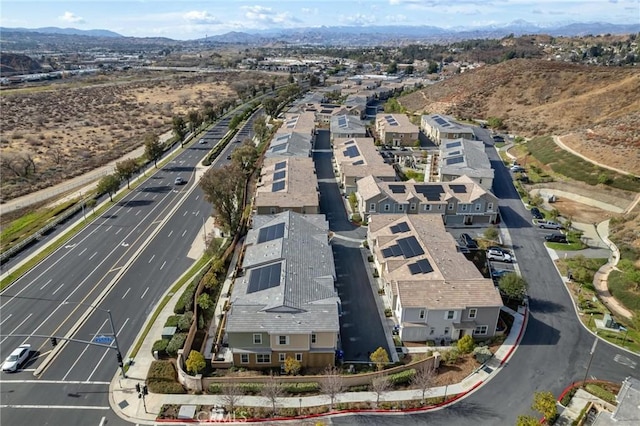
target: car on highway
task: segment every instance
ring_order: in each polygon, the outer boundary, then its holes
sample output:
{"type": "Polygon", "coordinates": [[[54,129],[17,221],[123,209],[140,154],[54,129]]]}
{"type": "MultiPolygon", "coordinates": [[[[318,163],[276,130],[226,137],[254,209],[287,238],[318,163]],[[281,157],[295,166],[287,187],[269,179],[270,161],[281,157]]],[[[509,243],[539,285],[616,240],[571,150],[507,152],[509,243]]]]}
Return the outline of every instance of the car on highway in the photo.
{"type": "Polygon", "coordinates": [[[545,236],[545,241],[550,242],[562,243],[566,243],[568,242],[566,237],[564,234],[554,233],[545,236]]]}
{"type": "Polygon", "coordinates": [[[542,220],[544,219],[544,215],[541,212],[537,207],[533,207],[530,211],[534,219],[538,220],[542,220]]]}
{"type": "Polygon", "coordinates": [[[497,247],[492,247],[487,250],[486,259],[493,261],[497,261],[509,263],[513,262],[513,258],[511,254],[497,247]]]}
{"type": "Polygon", "coordinates": [[[232,156],[231,155],[227,155],[226,158],[227,160],[231,160],[232,158],[232,156]]]}
{"type": "Polygon", "coordinates": [[[175,185],[182,185],[186,183],[186,181],[181,177],[177,177],[174,182],[175,185]]]}
{"type": "Polygon", "coordinates": [[[2,370],[5,372],[13,372],[17,371],[20,366],[29,358],[31,346],[28,344],[23,344],[14,350],[5,360],[2,366],[2,370]]]}
{"type": "Polygon", "coordinates": [[[477,243],[470,235],[466,233],[462,233],[459,237],[459,243],[461,247],[466,248],[471,250],[475,250],[479,248],[478,247],[477,243]]]}
{"type": "Polygon", "coordinates": [[[541,220],[537,222],[538,227],[542,229],[550,229],[557,230],[564,229],[562,225],[556,222],[552,221],[541,220]]]}
{"type": "Polygon", "coordinates": [[[206,144],[206,140],[204,139],[200,139],[198,143],[201,144],[206,144]]]}

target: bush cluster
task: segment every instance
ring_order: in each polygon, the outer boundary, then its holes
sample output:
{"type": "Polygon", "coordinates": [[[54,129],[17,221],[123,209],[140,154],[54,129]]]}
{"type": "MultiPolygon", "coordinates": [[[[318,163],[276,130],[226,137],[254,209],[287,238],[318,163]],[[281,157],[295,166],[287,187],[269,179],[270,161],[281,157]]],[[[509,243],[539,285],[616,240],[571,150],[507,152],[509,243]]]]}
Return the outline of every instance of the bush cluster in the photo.
{"type": "Polygon", "coordinates": [[[168,317],[164,325],[164,327],[177,327],[178,325],[178,323],[181,317],[180,315],[173,315],[168,317]]]}
{"type": "Polygon", "coordinates": [[[192,322],[193,322],[194,314],[192,311],[188,311],[181,315],[177,325],[178,330],[183,331],[188,331],[191,326],[192,322]]]}
{"type": "Polygon", "coordinates": [[[411,382],[416,373],[416,369],[410,369],[397,373],[393,374],[389,376],[389,381],[395,386],[407,384],[411,382]]]}
{"type": "Polygon", "coordinates": [[[175,394],[182,394],[186,392],[183,386],[177,382],[177,373],[175,367],[171,361],[156,361],[158,360],[152,362],[148,372],[146,382],[149,388],[149,391],[154,393],[175,394]]]}
{"type": "Polygon", "coordinates": [[[179,314],[183,314],[187,311],[193,310],[194,297],[197,285],[201,277],[200,275],[195,278],[192,281],[185,289],[183,293],[176,304],[174,308],[174,313],[179,314]]]}
{"type": "Polygon", "coordinates": [[[167,345],[165,350],[168,355],[172,357],[176,357],[179,349],[181,349],[184,345],[187,335],[186,333],[176,333],[171,339],[167,345]]]}
{"type": "Polygon", "coordinates": [[[152,347],[152,352],[153,354],[156,350],[157,351],[159,356],[165,356],[166,354],[166,348],[170,340],[168,339],[162,339],[160,340],[155,341],[152,347]]]}
{"type": "Polygon", "coordinates": [[[288,393],[294,395],[302,394],[307,393],[316,392],[319,390],[320,386],[318,382],[299,382],[295,383],[287,383],[283,385],[283,390],[288,393]]]}

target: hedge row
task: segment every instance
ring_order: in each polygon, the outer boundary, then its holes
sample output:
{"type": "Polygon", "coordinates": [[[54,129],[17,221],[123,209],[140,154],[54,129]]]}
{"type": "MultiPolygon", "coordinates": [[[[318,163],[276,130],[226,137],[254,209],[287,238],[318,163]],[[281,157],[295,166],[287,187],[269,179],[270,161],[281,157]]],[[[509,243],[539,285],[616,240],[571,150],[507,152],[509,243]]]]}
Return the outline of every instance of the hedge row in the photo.
{"type": "Polygon", "coordinates": [[[296,383],[287,383],[283,384],[283,390],[288,393],[294,395],[306,393],[317,392],[320,388],[320,384],[317,382],[298,382],[296,383]]]}
{"type": "Polygon", "coordinates": [[[176,357],[179,349],[183,347],[187,337],[187,333],[176,333],[171,339],[167,345],[165,350],[168,355],[172,357],[176,357]]]}
{"type": "Polygon", "coordinates": [[[394,385],[401,385],[408,384],[412,380],[416,373],[416,369],[411,369],[390,375],[389,378],[390,383],[394,385]]]}
{"type": "Polygon", "coordinates": [[[187,392],[182,385],[177,382],[177,373],[175,367],[171,361],[159,361],[157,360],[152,362],[148,372],[146,382],[150,391],[154,393],[173,394],[182,394],[187,392]]]}
{"type": "MultiPolygon", "coordinates": [[[[282,390],[291,395],[297,395],[307,393],[318,392],[320,388],[320,384],[317,382],[295,382],[293,383],[282,383],[282,390]]],[[[259,395],[264,387],[264,383],[239,383],[238,385],[241,391],[245,395],[259,395]]],[[[222,394],[224,391],[222,383],[210,383],[208,390],[208,394],[222,394]]]]}

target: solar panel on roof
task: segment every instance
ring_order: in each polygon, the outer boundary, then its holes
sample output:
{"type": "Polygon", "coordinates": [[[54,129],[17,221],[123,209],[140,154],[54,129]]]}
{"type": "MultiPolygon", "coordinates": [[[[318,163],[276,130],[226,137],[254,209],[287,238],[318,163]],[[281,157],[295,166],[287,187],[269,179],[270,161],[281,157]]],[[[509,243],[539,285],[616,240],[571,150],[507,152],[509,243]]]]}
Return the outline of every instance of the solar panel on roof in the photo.
{"type": "Polygon", "coordinates": [[[280,151],[285,150],[287,145],[286,143],[282,143],[282,144],[277,145],[271,148],[273,149],[270,149],[274,152],[276,152],[280,151]]]}
{"type": "Polygon", "coordinates": [[[405,191],[405,186],[403,185],[389,185],[389,189],[393,192],[391,193],[404,193],[405,191]]]}
{"type": "Polygon", "coordinates": [[[449,187],[451,188],[454,193],[465,193],[468,191],[466,191],[467,189],[465,185],[450,185],[449,187]]]}
{"type": "Polygon", "coordinates": [[[458,164],[464,162],[464,157],[461,156],[459,157],[450,158],[446,159],[446,164],[449,165],[458,164]]]}
{"type": "Polygon", "coordinates": [[[450,157],[457,156],[461,154],[461,151],[459,150],[455,150],[457,151],[453,151],[447,154],[450,157]]]}
{"type": "Polygon", "coordinates": [[[421,194],[425,197],[430,201],[435,201],[440,200],[441,196],[444,191],[441,185],[416,185],[414,188],[417,193],[421,194]]]}
{"type": "Polygon", "coordinates": [[[360,155],[357,147],[355,146],[350,146],[342,153],[346,156],[350,158],[356,157],[360,155]]]}
{"type": "Polygon", "coordinates": [[[338,118],[338,123],[339,127],[344,128],[348,127],[347,126],[347,118],[344,116],[342,116],[338,118]]]}
{"type": "Polygon", "coordinates": [[[285,189],[285,181],[277,181],[279,182],[274,182],[272,185],[272,192],[277,192],[285,189]]]}
{"type": "Polygon", "coordinates": [[[286,171],[279,171],[275,173],[274,173],[273,177],[274,181],[279,180],[281,180],[285,178],[286,176],[286,171]]]}
{"type": "Polygon", "coordinates": [[[275,170],[280,170],[286,168],[286,163],[287,162],[283,161],[275,164],[275,170]]]}
{"type": "Polygon", "coordinates": [[[352,165],[364,165],[364,161],[363,160],[359,160],[357,161],[352,163],[352,165]]]}
{"type": "Polygon", "coordinates": [[[401,239],[397,240],[397,243],[401,250],[404,257],[408,259],[416,256],[424,254],[424,251],[414,236],[410,236],[412,237],[408,237],[401,239]]]}
{"type": "Polygon", "coordinates": [[[412,264],[408,265],[411,273],[413,275],[421,273],[424,274],[428,273],[433,272],[433,269],[430,264],[428,260],[424,259],[422,259],[412,264]]]}
{"type": "Polygon", "coordinates": [[[401,222],[401,223],[391,226],[390,229],[391,230],[393,234],[410,231],[409,230],[409,227],[407,223],[405,222],[401,222]]]}
{"type": "Polygon", "coordinates": [[[271,265],[254,269],[250,271],[247,293],[252,293],[260,291],[279,286],[280,285],[281,269],[281,263],[271,265]]]}
{"type": "Polygon", "coordinates": [[[257,243],[259,244],[265,242],[275,240],[284,236],[285,223],[277,223],[279,224],[269,226],[261,229],[259,231],[257,243]]]}
{"type": "Polygon", "coordinates": [[[462,146],[460,141],[456,141],[456,142],[447,143],[446,146],[447,149],[458,147],[462,146]]]}
{"type": "Polygon", "coordinates": [[[447,121],[441,117],[440,116],[436,116],[435,118],[434,116],[434,121],[436,121],[436,123],[442,126],[443,125],[447,124],[447,121]]]}

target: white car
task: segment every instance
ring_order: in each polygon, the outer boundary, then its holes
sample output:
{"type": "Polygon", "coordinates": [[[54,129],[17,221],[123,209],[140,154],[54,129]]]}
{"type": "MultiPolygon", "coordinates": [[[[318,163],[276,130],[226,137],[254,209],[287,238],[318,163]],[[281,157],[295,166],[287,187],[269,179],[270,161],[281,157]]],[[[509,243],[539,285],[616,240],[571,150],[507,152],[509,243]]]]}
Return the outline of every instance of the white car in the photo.
{"type": "Polygon", "coordinates": [[[204,139],[200,139],[198,143],[201,144],[206,144],[206,140],[204,139]]]}
{"type": "Polygon", "coordinates": [[[510,263],[514,260],[510,253],[507,252],[500,249],[496,249],[490,248],[487,252],[486,256],[488,260],[504,262],[510,263]]]}
{"type": "Polygon", "coordinates": [[[548,229],[559,230],[564,229],[562,225],[558,223],[553,221],[548,221],[542,220],[537,222],[538,227],[542,229],[548,229]]]}
{"type": "Polygon", "coordinates": [[[186,183],[186,181],[181,177],[177,177],[174,182],[175,185],[182,185],[186,183]]]}
{"type": "Polygon", "coordinates": [[[31,346],[28,344],[24,344],[15,349],[11,354],[7,357],[2,366],[2,370],[5,372],[15,372],[28,358],[30,354],[30,350],[31,346]]]}
{"type": "Polygon", "coordinates": [[[524,172],[525,170],[524,168],[518,165],[514,165],[510,167],[510,170],[515,173],[516,172],[524,172]]]}

